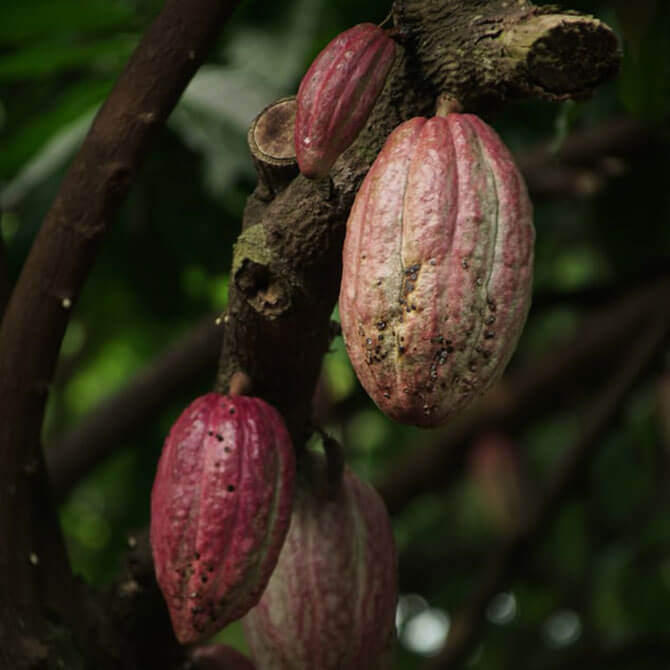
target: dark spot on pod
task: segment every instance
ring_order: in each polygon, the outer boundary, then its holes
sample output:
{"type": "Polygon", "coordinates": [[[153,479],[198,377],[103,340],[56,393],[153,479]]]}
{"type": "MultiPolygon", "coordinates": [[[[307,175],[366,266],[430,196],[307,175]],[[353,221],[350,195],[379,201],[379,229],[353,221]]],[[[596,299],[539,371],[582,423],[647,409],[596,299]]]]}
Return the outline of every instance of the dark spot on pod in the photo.
{"type": "MultiPolygon", "coordinates": [[[[222,434],[217,433],[216,435],[216,439],[220,442],[224,439],[222,434]]],[[[230,413],[234,413],[234,409],[233,411],[230,413]]]]}
{"type": "Polygon", "coordinates": [[[193,615],[197,615],[203,612],[204,610],[201,606],[197,606],[191,609],[191,612],[193,615]]]}
{"type": "Polygon", "coordinates": [[[383,396],[388,399],[389,397],[390,399],[390,393],[387,391],[383,393],[383,396]]]}
{"type": "Polygon", "coordinates": [[[213,431],[211,430],[209,430],[208,433],[209,436],[212,436],[213,435],[213,431]]]}
{"type": "Polygon", "coordinates": [[[495,316],[491,315],[485,319],[485,324],[487,325],[491,325],[496,321],[495,316]]]}
{"type": "Polygon", "coordinates": [[[199,560],[200,558],[200,554],[199,552],[195,552],[194,555],[195,560],[199,560]]]}
{"type": "Polygon", "coordinates": [[[449,355],[449,353],[453,353],[454,349],[454,347],[450,345],[449,344],[446,348],[446,351],[449,355]]]}
{"type": "Polygon", "coordinates": [[[231,406],[229,408],[229,413],[231,414],[235,414],[235,407],[231,406]]]}
{"type": "Polygon", "coordinates": [[[214,565],[212,564],[208,564],[207,567],[207,571],[210,572],[210,573],[214,571],[214,565]]]}
{"type": "Polygon", "coordinates": [[[381,320],[377,322],[376,326],[378,330],[384,330],[386,327],[386,322],[382,320],[381,320]]]}
{"type": "Polygon", "coordinates": [[[494,331],[493,331],[489,329],[484,332],[484,338],[486,339],[490,339],[494,337],[494,331]]]}
{"type": "Polygon", "coordinates": [[[201,575],[201,579],[202,583],[207,583],[208,579],[207,575],[203,575],[205,574],[201,575]]]}
{"type": "Polygon", "coordinates": [[[474,361],[470,361],[469,365],[468,367],[471,372],[475,372],[476,370],[476,364],[474,361]]]}
{"type": "Polygon", "coordinates": [[[220,463],[221,462],[217,461],[214,463],[214,467],[216,468],[220,467],[220,463]]]}
{"type": "Polygon", "coordinates": [[[465,269],[467,269],[469,266],[468,261],[465,259],[463,259],[462,263],[462,267],[465,269]]]}
{"type": "Polygon", "coordinates": [[[228,485],[227,488],[227,489],[229,492],[233,492],[235,489],[236,488],[232,485],[228,485]]]}
{"type": "Polygon", "coordinates": [[[379,342],[380,341],[383,341],[384,337],[383,333],[382,335],[381,333],[378,337],[379,342]]]}
{"type": "Polygon", "coordinates": [[[404,346],[399,346],[398,349],[398,353],[400,354],[404,354],[405,350],[406,350],[404,346]]]}
{"type": "Polygon", "coordinates": [[[490,311],[495,312],[496,310],[496,304],[491,298],[487,299],[487,305],[490,310],[490,311]]]}
{"type": "Polygon", "coordinates": [[[229,453],[231,452],[231,448],[229,446],[225,446],[227,447],[224,447],[224,452],[229,453]]]}

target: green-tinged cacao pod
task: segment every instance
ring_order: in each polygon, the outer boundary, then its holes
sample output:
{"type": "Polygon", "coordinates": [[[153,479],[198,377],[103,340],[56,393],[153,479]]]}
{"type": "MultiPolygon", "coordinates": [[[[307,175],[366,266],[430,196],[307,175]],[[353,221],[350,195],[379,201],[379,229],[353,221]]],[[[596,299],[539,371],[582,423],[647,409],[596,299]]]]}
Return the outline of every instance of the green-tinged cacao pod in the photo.
{"type": "Polygon", "coordinates": [[[210,393],[195,400],[181,415],[173,426],[164,445],[152,491],[150,536],[157,580],[167,604],[176,636],[181,643],[191,642],[212,634],[231,621],[240,617],[258,601],[275,565],[289,525],[295,487],[295,458],[289,435],[281,417],[275,409],[260,399],[240,396],[231,397],[210,393]]]}
{"type": "Polygon", "coordinates": [[[296,101],[295,145],[297,162],[301,173],[310,178],[317,178],[327,175],[335,160],[353,141],[364,126],[384,83],[393,62],[395,51],[395,43],[382,28],[370,23],[365,23],[353,27],[339,35],[326,46],[313,62],[300,85],[296,101]]]}
{"type": "Polygon", "coordinates": [[[410,119],[394,130],[363,181],[350,214],[343,253],[343,272],[339,302],[342,330],[347,350],[358,379],[377,405],[390,417],[400,422],[427,427],[438,426],[467,406],[500,377],[515,348],[530,306],[534,234],[531,205],[523,179],[508,150],[495,132],[475,115],[453,113],[443,117],[410,119]]]}
{"type": "Polygon", "coordinates": [[[246,636],[258,670],[380,670],[390,667],[397,595],[396,552],[389,517],[378,493],[349,470],[345,470],[341,486],[333,499],[324,494],[327,489],[322,476],[319,488],[304,482],[299,482],[291,525],[276,568],[259,603],[243,620],[246,636]]]}

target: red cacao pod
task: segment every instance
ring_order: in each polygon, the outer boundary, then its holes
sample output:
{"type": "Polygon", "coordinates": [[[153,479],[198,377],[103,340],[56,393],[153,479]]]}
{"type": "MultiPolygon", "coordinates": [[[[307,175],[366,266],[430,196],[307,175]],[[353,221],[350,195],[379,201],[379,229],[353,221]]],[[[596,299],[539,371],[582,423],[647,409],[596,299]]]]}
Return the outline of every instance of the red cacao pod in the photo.
{"type": "Polygon", "coordinates": [[[337,496],[330,499],[321,491],[328,490],[321,476],[320,491],[313,486],[299,482],[291,525],[276,568],[259,603],[243,620],[246,636],[258,670],[377,670],[388,668],[395,634],[394,626],[397,595],[396,552],[389,517],[378,493],[346,468],[337,496]]]}
{"type": "Polygon", "coordinates": [[[395,43],[382,28],[370,23],[364,23],[353,27],[339,35],[327,45],[314,61],[301,82],[296,99],[295,145],[297,162],[301,173],[310,178],[322,177],[326,175],[339,155],[350,145],[364,126],[384,83],[394,59],[395,43]]]}
{"type": "Polygon", "coordinates": [[[342,330],[349,357],[363,387],[386,414],[397,421],[427,427],[440,425],[489,387],[502,373],[516,345],[530,305],[534,234],[531,205],[523,179],[507,149],[495,132],[475,115],[453,113],[443,117],[410,119],[394,130],[363,181],[350,213],[343,253],[343,272],[339,302],[342,330]]]}
{"type": "Polygon", "coordinates": [[[261,399],[239,396],[229,397],[211,393],[195,400],[179,417],[165,441],[152,491],[150,536],[157,580],[167,604],[176,636],[183,643],[194,641],[215,632],[231,621],[240,617],[258,601],[275,565],[289,524],[295,488],[295,457],[288,433],[280,414],[261,399]]]}

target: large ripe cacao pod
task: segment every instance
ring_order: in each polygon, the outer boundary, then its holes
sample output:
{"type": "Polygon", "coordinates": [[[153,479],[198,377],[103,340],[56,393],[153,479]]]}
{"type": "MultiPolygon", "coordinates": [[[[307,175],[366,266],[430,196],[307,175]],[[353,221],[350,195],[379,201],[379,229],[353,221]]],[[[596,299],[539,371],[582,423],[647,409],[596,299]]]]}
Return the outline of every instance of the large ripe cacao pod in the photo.
{"type": "Polygon", "coordinates": [[[287,430],[281,417],[275,409],[260,399],[240,396],[231,397],[210,393],[195,400],[179,417],[165,441],[152,491],[150,536],[157,580],[167,604],[176,636],[184,644],[212,634],[229,622],[240,617],[258,601],[275,565],[289,525],[295,487],[295,456],[287,430]]]}
{"type": "Polygon", "coordinates": [[[339,155],[350,145],[364,126],[372,108],[383,86],[394,59],[395,43],[382,28],[370,23],[362,23],[342,33],[329,43],[313,62],[300,85],[296,100],[295,148],[297,161],[301,173],[310,178],[322,177],[326,175],[339,155]]]}
{"type": "Polygon", "coordinates": [[[343,253],[343,272],[339,302],[342,329],[349,357],[362,385],[385,414],[400,422],[427,427],[439,425],[470,403],[500,377],[516,345],[530,306],[534,234],[531,205],[523,179],[508,150],[494,131],[475,115],[453,113],[443,117],[410,119],[394,130],[363,181],[350,214],[343,253]]]}
{"type": "Polygon", "coordinates": [[[341,487],[333,499],[324,494],[328,489],[321,476],[319,488],[305,481],[299,482],[291,525],[276,568],[259,603],[243,620],[246,636],[258,670],[381,670],[389,667],[395,634],[394,624],[397,595],[396,552],[389,517],[378,493],[349,470],[345,470],[341,487]]]}

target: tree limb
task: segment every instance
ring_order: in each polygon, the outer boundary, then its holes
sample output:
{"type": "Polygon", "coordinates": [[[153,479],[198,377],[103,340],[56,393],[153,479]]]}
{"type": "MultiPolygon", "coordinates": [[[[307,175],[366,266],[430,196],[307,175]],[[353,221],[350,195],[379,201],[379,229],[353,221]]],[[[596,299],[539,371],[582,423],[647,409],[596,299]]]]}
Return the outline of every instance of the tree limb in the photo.
{"type": "MultiPolygon", "coordinates": [[[[619,64],[618,42],[609,28],[593,18],[580,15],[556,15],[525,2],[511,3],[500,0],[444,0],[439,3],[422,0],[399,0],[394,4],[395,36],[406,48],[397,50],[397,56],[364,131],[332,167],[328,186],[297,176],[274,193],[258,188],[248,201],[232,267],[226,328],[216,389],[225,393],[232,375],[240,369],[251,377],[257,394],[281,410],[298,449],[310,434],[311,402],[322,359],[328,345],[330,315],[337,297],[341,272],[341,250],[346,219],[359,185],[390,132],[403,120],[432,112],[439,93],[452,94],[472,110],[488,97],[538,96],[555,100],[582,96],[614,74],[619,64]],[[578,49],[568,50],[566,44],[580,45],[578,49]],[[574,73],[570,79],[562,75],[570,69],[574,73]]],[[[289,135],[279,123],[275,131],[280,138],[289,135]]]]}
{"type": "Polygon", "coordinates": [[[35,240],[5,312],[0,333],[0,487],[0,537],[4,538],[0,546],[0,630],[3,636],[0,657],[7,667],[23,668],[26,662],[23,639],[31,632],[40,637],[45,625],[40,613],[47,607],[65,616],[72,608],[72,591],[67,560],[45,477],[43,458],[39,445],[45,403],[67,321],[104,235],[128,189],[155,129],[164,122],[220,29],[236,5],[238,0],[169,0],[146,33],[97,116],[69,170],[35,240]],[[46,549],[39,564],[28,560],[39,547],[46,549]],[[22,473],[37,473],[40,482],[22,473]],[[40,582],[40,575],[49,576],[40,582]]]}
{"type": "Polygon", "coordinates": [[[668,330],[668,314],[662,314],[651,321],[619,369],[595,396],[590,412],[585,418],[580,436],[567,450],[547,485],[543,496],[526,519],[522,519],[516,532],[512,534],[494,554],[482,580],[462,613],[455,618],[446,646],[426,667],[431,668],[455,668],[465,662],[475,645],[485,620],[485,610],[491,599],[517,574],[538,536],[552,523],[563,501],[571,493],[572,488],[603,442],[602,437],[608,433],[623,403],[634,386],[656,358],[666,341],[668,330]]]}

